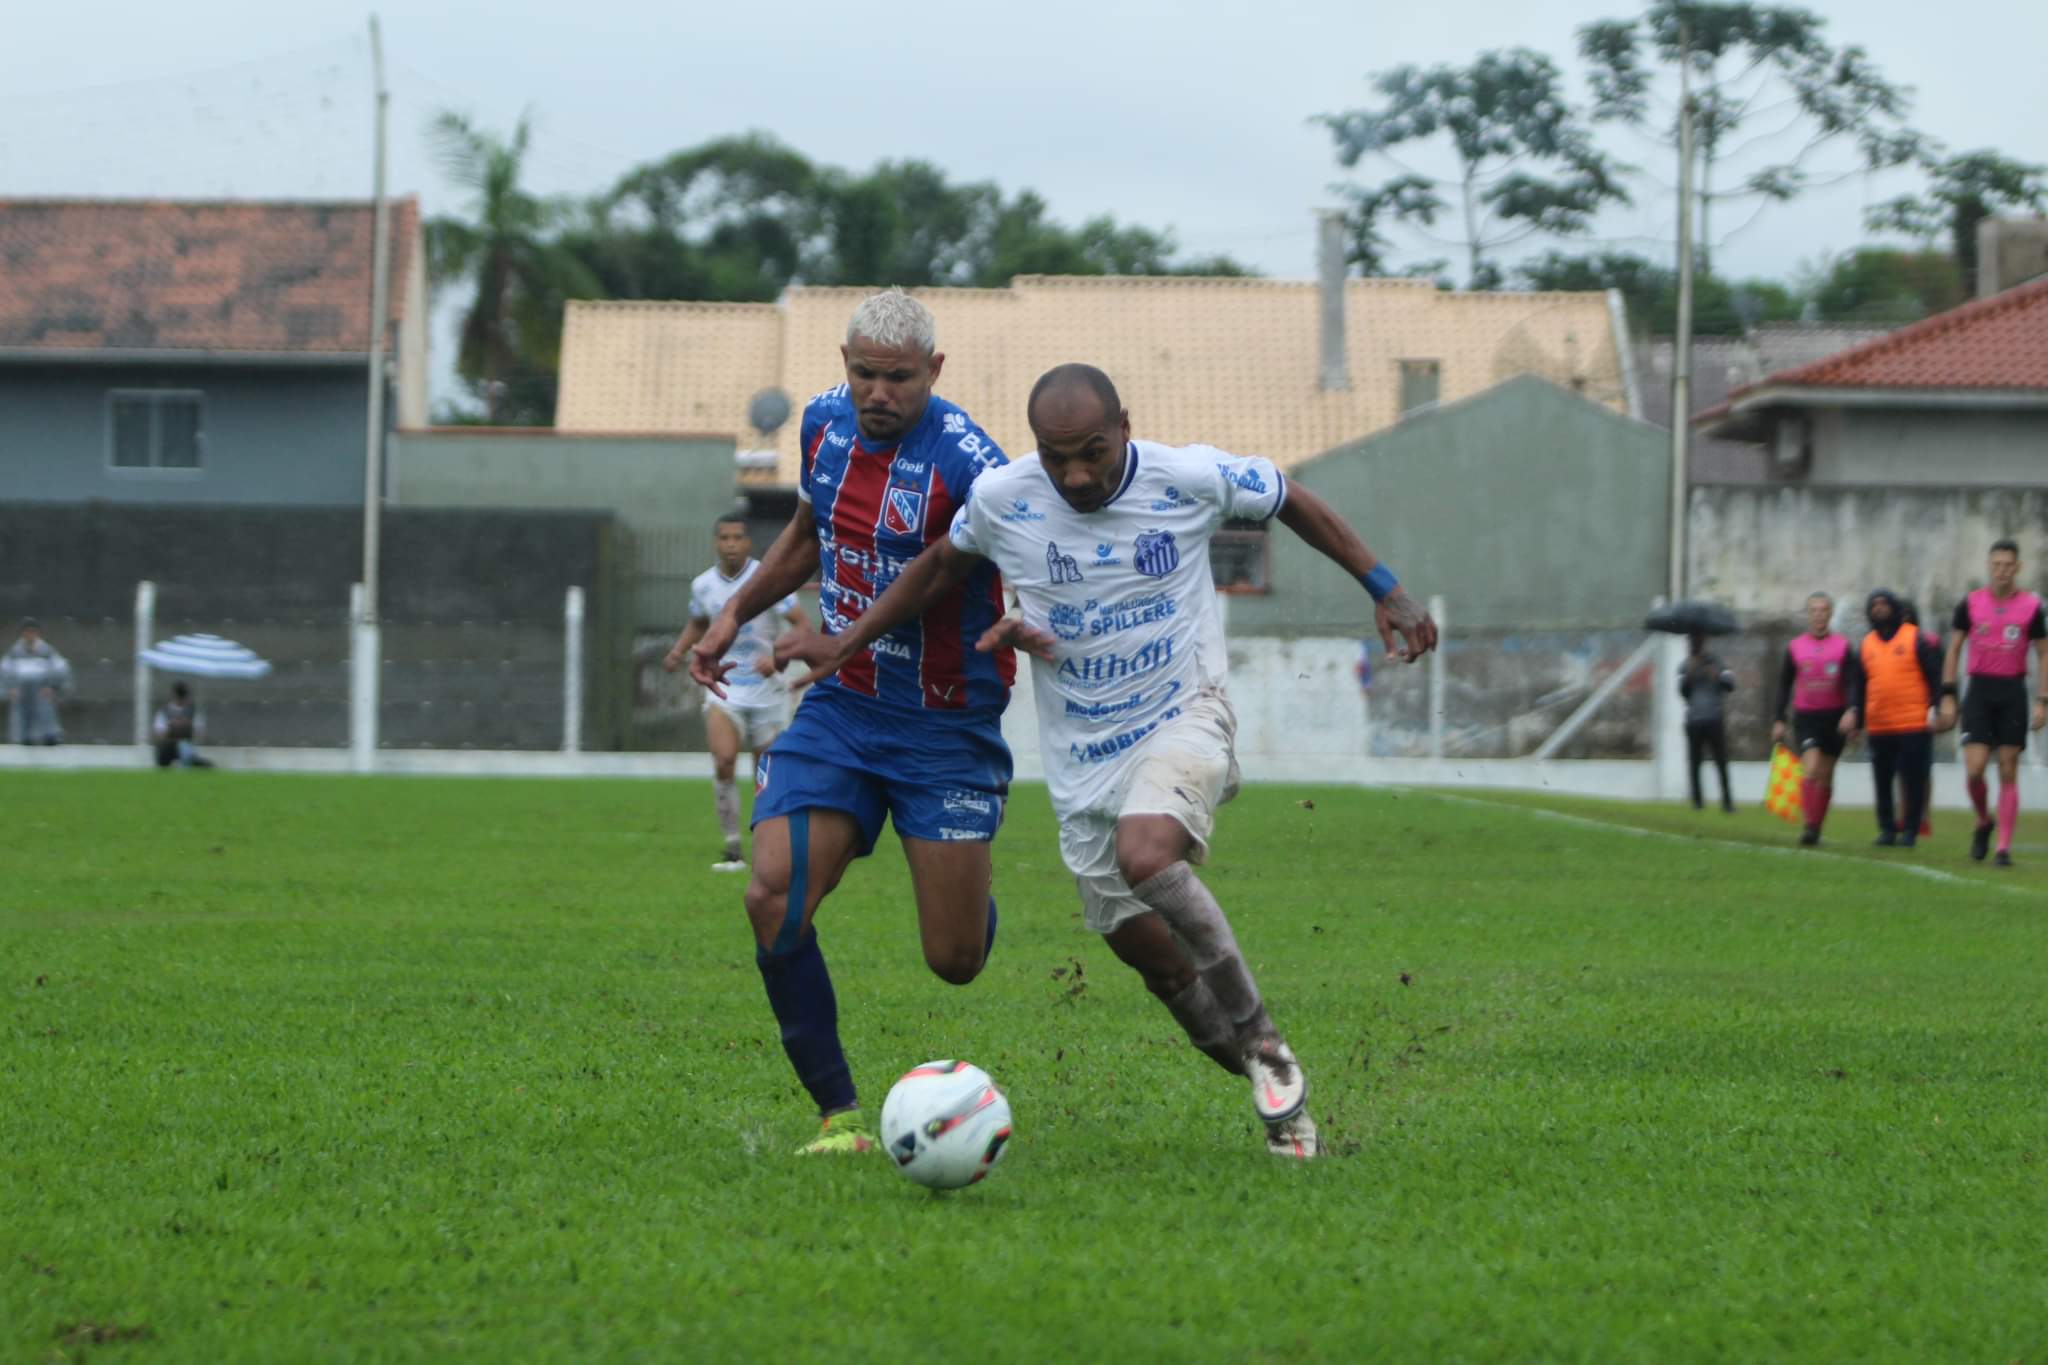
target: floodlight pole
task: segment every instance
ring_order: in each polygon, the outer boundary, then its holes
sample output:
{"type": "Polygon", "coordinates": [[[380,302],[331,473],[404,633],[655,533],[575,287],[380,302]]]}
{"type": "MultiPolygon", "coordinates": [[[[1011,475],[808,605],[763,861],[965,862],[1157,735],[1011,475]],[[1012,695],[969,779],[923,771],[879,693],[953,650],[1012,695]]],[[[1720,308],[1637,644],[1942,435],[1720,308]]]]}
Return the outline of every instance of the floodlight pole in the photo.
{"type": "Polygon", "coordinates": [[[373,247],[370,331],[368,421],[366,460],[363,581],[365,589],[365,622],[374,625],[379,618],[379,558],[384,436],[385,378],[384,374],[389,245],[385,198],[387,92],[384,82],[379,23],[374,13],[369,20],[375,96],[373,179],[373,247]]]}
{"type": "Polygon", "coordinates": [[[1693,306],[1693,182],[1694,134],[1689,75],[1689,27],[1681,21],[1679,32],[1680,74],[1678,224],[1677,258],[1678,292],[1672,387],[1672,424],[1669,595],[1674,602],[1684,597],[1686,585],[1693,306]]]}
{"type": "Polygon", "coordinates": [[[388,310],[389,237],[385,195],[387,89],[384,80],[379,21],[373,13],[369,22],[375,101],[372,212],[373,235],[364,509],[363,562],[360,609],[352,628],[352,674],[351,745],[356,770],[370,770],[377,745],[380,681],[379,574],[385,414],[385,344],[388,310]]]}

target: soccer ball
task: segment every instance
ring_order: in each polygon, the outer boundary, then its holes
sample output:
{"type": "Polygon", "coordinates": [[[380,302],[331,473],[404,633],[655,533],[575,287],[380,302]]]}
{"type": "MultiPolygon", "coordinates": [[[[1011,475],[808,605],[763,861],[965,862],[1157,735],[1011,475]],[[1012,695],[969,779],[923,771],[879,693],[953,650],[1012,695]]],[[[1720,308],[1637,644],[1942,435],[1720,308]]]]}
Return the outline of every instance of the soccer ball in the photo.
{"type": "Polygon", "coordinates": [[[958,1188],[980,1181],[1001,1156],[1012,1133],[1011,1105],[986,1072],[964,1061],[942,1060],[925,1063],[904,1074],[891,1089],[881,1109],[880,1134],[884,1148],[900,1171],[914,1182],[938,1189],[958,1188]]]}

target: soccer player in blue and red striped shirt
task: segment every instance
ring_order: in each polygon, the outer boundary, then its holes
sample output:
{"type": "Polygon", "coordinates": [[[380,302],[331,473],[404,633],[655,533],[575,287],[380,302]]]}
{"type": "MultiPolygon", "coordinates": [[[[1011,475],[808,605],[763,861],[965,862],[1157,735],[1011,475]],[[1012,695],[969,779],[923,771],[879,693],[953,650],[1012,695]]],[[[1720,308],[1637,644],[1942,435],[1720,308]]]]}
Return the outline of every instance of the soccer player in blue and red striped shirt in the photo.
{"type": "MultiPolygon", "coordinates": [[[[1016,669],[1011,649],[978,654],[974,644],[1003,614],[1000,577],[990,566],[924,601],[919,616],[881,637],[806,695],[790,725],[757,764],[753,862],[745,902],[757,943],[757,959],[789,1060],[819,1108],[825,1127],[804,1153],[863,1152],[874,1146],[838,1035],[836,999],[811,919],[853,859],[871,852],[886,817],[894,823],[909,864],[926,962],[945,981],[964,985],[979,975],[996,932],[989,845],[1001,821],[1013,764],[999,727],[1016,669]]],[[[944,363],[929,310],[897,289],[867,297],[855,312],[841,349],[847,382],[810,400],[802,419],[798,509],[752,576],[691,650],[691,676],[716,694],[722,691],[723,655],[742,624],[816,575],[823,637],[844,633],[929,543],[943,539],[977,476],[1005,462],[994,442],[959,408],[931,393],[944,363]]],[[[779,662],[807,655],[801,648],[778,650],[779,662]]]]}

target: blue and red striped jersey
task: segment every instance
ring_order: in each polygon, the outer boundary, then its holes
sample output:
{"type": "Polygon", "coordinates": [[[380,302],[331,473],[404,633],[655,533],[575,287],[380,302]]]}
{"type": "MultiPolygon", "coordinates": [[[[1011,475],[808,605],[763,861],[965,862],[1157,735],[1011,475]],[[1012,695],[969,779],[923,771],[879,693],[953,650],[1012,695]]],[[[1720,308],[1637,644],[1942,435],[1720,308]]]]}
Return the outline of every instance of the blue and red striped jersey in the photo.
{"type": "MultiPolygon", "coordinates": [[[[945,537],[976,476],[1007,461],[993,440],[956,405],[932,396],[918,425],[893,447],[871,449],[861,436],[847,388],[843,385],[812,398],[802,418],[799,496],[810,505],[820,548],[820,608],[825,632],[836,635],[847,629],[929,543],[945,537]]],[[[985,563],[918,618],[884,635],[820,685],[926,712],[985,715],[1002,711],[1015,677],[1014,652],[976,653],[975,642],[1003,613],[1001,578],[992,563],[985,563]]]]}

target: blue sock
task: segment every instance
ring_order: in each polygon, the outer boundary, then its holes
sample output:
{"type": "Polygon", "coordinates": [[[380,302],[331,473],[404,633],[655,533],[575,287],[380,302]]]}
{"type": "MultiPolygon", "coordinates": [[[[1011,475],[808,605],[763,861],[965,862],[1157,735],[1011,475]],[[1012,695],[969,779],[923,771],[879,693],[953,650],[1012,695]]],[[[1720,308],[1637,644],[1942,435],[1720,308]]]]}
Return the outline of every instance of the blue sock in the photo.
{"type": "Polygon", "coordinates": [[[999,918],[996,900],[991,896],[988,903],[987,925],[984,956],[985,963],[991,953],[996,939],[999,918]]]}
{"type": "Polygon", "coordinates": [[[837,1030],[836,996],[814,931],[792,950],[777,953],[757,948],[756,958],[772,1009],[780,1025],[782,1045],[800,1081],[823,1114],[856,1105],[856,1093],[837,1030]]]}

